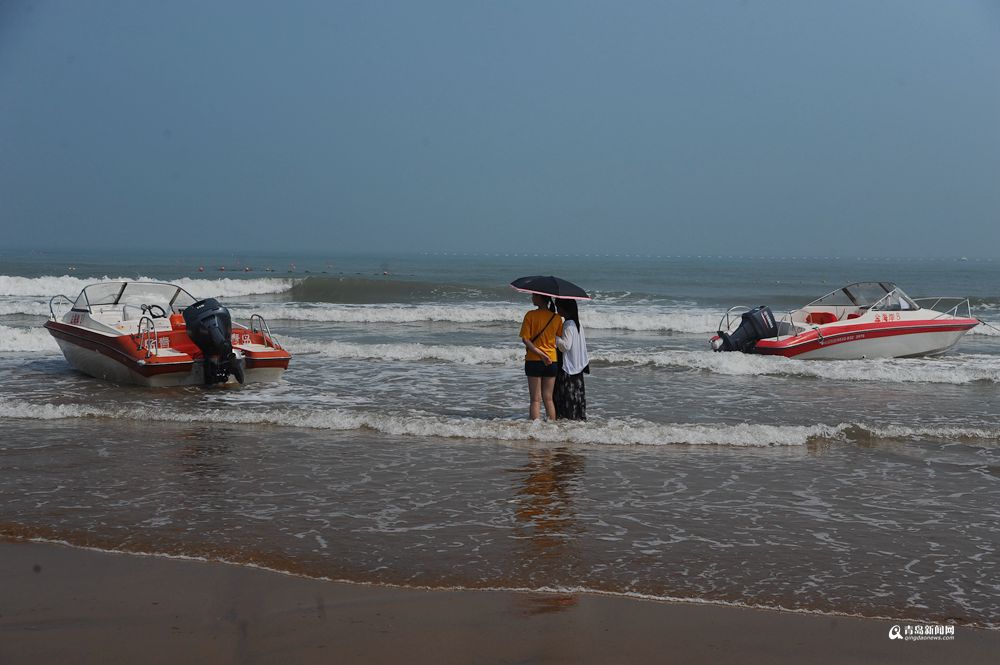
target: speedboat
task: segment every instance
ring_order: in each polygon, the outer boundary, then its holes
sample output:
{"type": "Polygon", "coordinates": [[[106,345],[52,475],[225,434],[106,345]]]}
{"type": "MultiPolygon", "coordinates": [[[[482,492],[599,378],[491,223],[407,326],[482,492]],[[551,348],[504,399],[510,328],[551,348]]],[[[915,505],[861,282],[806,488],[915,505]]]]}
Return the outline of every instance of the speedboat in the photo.
{"type": "Polygon", "coordinates": [[[55,339],[70,365],[81,372],[97,378],[152,387],[275,381],[287,369],[291,356],[276,340],[260,314],[252,314],[248,326],[233,323],[229,311],[214,299],[197,300],[182,288],[170,283],[117,281],[92,284],[85,287],[74,301],[63,295],[54,296],[49,302],[50,318],[44,325],[55,339]],[[52,305],[61,298],[73,306],[58,320],[52,305]]]}
{"type": "Polygon", "coordinates": [[[968,299],[946,297],[911,299],[895,284],[888,282],[857,282],[833,291],[776,320],[771,308],[762,305],[755,308],[733,307],[721,319],[717,334],[709,340],[714,351],[729,351],[809,359],[854,359],[932,356],[943,354],[956,345],[962,337],[981,322],[972,316],[968,299]]]}

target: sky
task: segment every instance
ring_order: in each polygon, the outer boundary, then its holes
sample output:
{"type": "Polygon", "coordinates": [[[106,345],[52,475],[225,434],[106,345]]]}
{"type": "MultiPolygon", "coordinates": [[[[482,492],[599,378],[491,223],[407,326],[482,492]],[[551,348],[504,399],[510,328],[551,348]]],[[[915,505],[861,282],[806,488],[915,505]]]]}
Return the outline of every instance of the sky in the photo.
{"type": "Polygon", "coordinates": [[[914,256],[1000,256],[1000,0],[575,1],[389,1],[0,0],[0,230],[8,247],[142,249],[226,248],[233,251],[414,252],[502,252],[914,256]]]}

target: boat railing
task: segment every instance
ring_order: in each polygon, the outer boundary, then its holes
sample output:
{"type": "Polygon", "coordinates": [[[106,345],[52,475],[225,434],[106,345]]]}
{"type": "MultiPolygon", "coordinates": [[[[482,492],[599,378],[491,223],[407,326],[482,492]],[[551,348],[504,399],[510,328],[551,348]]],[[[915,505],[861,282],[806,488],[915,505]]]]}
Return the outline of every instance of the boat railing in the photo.
{"type": "Polygon", "coordinates": [[[54,296],[49,300],[50,318],[54,322],[56,319],[53,307],[54,303],[57,299],[61,298],[67,302],[71,305],[71,307],[75,305],[74,301],[64,295],[60,294],[54,296]]]}
{"type": "MultiPolygon", "coordinates": [[[[776,333],[773,339],[777,339],[783,335],[792,334],[796,334],[800,330],[793,320],[793,311],[787,311],[780,319],[776,319],[776,333]]],[[[718,331],[732,332],[732,327],[739,319],[734,320],[734,316],[737,312],[741,315],[753,308],[741,305],[732,307],[725,313],[720,321],[718,331]]]]}
{"type": "MultiPolygon", "coordinates": [[[[801,310],[788,310],[782,315],[780,319],[776,319],[776,333],[774,337],[775,341],[784,335],[797,335],[805,330],[795,323],[794,318],[794,313],[801,310]]],[[[818,326],[812,324],[812,328],[816,330],[818,335],[822,338],[822,334],[818,326]]]]}
{"type": "Polygon", "coordinates": [[[137,350],[146,349],[146,358],[153,356],[158,356],[158,343],[156,333],[155,324],[151,318],[147,316],[142,316],[138,321],[138,326],[136,336],[137,346],[137,350]]]}
{"type": "Polygon", "coordinates": [[[936,319],[945,316],[949,316],[958,317],[963,316],[963,309],[965,318],[973,318],[971,312],[971,304],[968,298],[943,296],[916,298],[912,299],[916,304],[922,308],[937,312],[936,319]],[[938,308],[943,305],[948,308],[943,310],[938,308]],[[924,305],[925,302],[930,304],[924,305]]]}
{"type": "Polygon", "coordinates": [[[272,335],[267,324],[265,319],[259,313],[253,313],[250,318],[250,328],[251,334],[258,333],[263,337],[266,345],[276,349],[283,349],[277,341],[272,335]]]}
{"type": "Polygon", "coordinates": [[[733,313],[739,311],[741,315],[751,309],[750,307],[741,305],[735,306],[727,310],[720,321],[718,330],[727,332],[731,331],[732,320],[731,320],[733,313]]]}

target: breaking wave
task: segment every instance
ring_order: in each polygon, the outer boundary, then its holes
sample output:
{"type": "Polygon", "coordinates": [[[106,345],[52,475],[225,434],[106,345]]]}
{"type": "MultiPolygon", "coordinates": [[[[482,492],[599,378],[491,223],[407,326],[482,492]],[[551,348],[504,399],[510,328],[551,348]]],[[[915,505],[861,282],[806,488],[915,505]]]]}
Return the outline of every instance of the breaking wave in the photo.
{"type": "Polygon", "coordinates": [[[47,330],[41,328],[11,327],[0,324],[0,352],[59,352],[58,346],[47,330]]]}
{"type": "MultiPolygon", "coordinates": [[[[23,315],[49,317],[49,310],[48,301],[11,299],[0,299],[0,316],[23,315]]],[[[54,308],[57,314],[61,314],[64,310],[69,308],[68,304],[62,302],[59,307],[54,308]]]]}
{"type": "Polygon", "coordinates": [[[304,302],[319,302],[348,304],[383,303],[452,302],[490,301],[509,300],[518,294],[509,287],[464,285],[460,284],[436,283],[385,278],[377,279],[357,277],[309,277],[293,285],[290,292],[293,299],[304,302]]]}
{"type": "Polygon", "coordinates": [[[964,384],[979,382],[1000,383],[1000,356],[980,355],[959,355],[936,358],[885,359],[824,361],[804,360],[730,353],[721,353],[678,350],[652,352],[609,352],[592,354],[591,358],[612,364],[654,365],[658,367],[700,370],[730,376],[785,376],[810,377],[828,380],[870,382],[964,384]]]}
{"type": "MultiPolygon", "coordinates": [[[[494,323],[514,324],[521,321],[526,311],[526,307],[504,303],[479,303],[467,304],[366,304],[287,303],[265,304],[255,308],[236,308],[232,313],[239,318],[247,318],[254,312],[260,313],[269,321],[298,321],[361,324],[397,324],[427,322],[446,322],[463,324],[494,323]]],[[[710,335],[716,332],[720,319],[720,313],[713,309],[687,307],[683,308],[659,306],[620,306],[595,303],[582,310],[581,316],[584,327],[594,329],[710,335]]],[[[973,329],[969,334],[1000,336],[1000,323],[992,324],[993,328],[980,325],[973,329]]]]}
{"type": "MultiPolygon", "coordinates": [[[[63,294],[73,298],[87,285],[103,281],[165,281],[151,277],[110,277],[83,279],[66,275],[60,276],[24,277],[0,275],[0,296],[28,296],[48,298],[57,294],[63,294]]],[[[282,293],[291,289],[295,281],[291,279],[275,278],[255,278],[247,279],[231,278],[209,279],[181,278],[165,280],[178,285],[187,290],[197,298],[214,297],[226,297],[282,293]]]]}
{"type": "MultiPolygon", "coordinates": [[[[1000,355],[960,354],[936,358],[823,361],[813,361],[730,353],[715,353],[710,351],[637,349],[622,350],[591,348],[591,359],[596,365],[650,366],[663,369],[700,371],[727,376],[775,376],[802,377],[841,381],[904,383],[954,384],[987,383],[1000,384],[1000,355]]],[[[292,354],[315,355],[336,359],[367,359],[398,362],[446,362],[466,365],[509,366],[520,365],[524,351],[517,345],[494,347],[474,345],[440,345],[416,343],[387,343],[371,344],[330,340],[326,341],[281,337],[283,344],[292,354]]],[[[58,352],[58,347],[47,330],[41,327],[0,326],[0,352],[58,352]]]]}
{"type": "Polygon", "coordinates": [[[813,439],[833,439],[848,426],[813,426],[674,424],[658,424],[636,419],[630,419],[551,424],[524,420],[462,418],[415,412],[407,415],[389,415],[372,412],[337,409],[312,410],[300,409],[207,410],[194,412],[165,411],[158,408],[125,407],[109,409],[73,404],[32,403],[0,399],[0,417],[45,420],[81,418],[107,418],[123,420],[149,420],[169,422],[221,422],[233,424],[268,425],[342,431],[367,430],[389,435],[561,443],[619,445],[666,445],[670,444],[744,446],[801,446],[813,439]]]}
{"type": "Polygon", "coordinates": [[[152,405],[148,407],[130,406],[103,408],[74,404],[33,403],[0,398],[0,417],[35,420],[98,418],[188,423],[219,422],[232,424],[265,425],[340,431],[367,430],[389,435],[467,439],[599,445],[708,445],[742,447],[802,446],[811,442],[845,440],[927,439],[955,441],[973,440],[1000,441],[1000,428],[914,427],[883,425],[876,427],[861,423],[830,425],[700,424],[660,424],[634,418],[548,423],[523,420],[454,417],[415,412],[404,415],[388,415],[376,412],[341,409],[210,409],[187,412],[164,410],[152,405]]]}
{"type": "MultiPolygon", "coordinates": [[[[339,305],[286,303],[282,304],[265,304],[253,309],[239,308],[233,310],[233,314],[239,318],[246,318],[256,311],[270,321],[299,321],[364,324],[392,324],[426,322],[445,322],[467,324],[503,322],[513,324],[521,321],[526,311],[525,307],[499,303],[495,304],[450,305],[438,304],[410,305],[339,305]]],[[[693,311],[655,307],[642,308],[628,307],[594,307],[583,314],[583,327],[597,329],[615,329],[654,332],[659,331],[710,335],[718,324],[719,316],[715,311],[693,311]]]]}
{"type": "Polygon", "coordinates": [[[291,353],[316,354],[331,358],[342,359],[372,359],[392,361],[442,361],[473,365],[505,365],[517,363],[524,357],[524,351],[513,346],[509,348],[496,348],[468,345],[429,345],[417,343],[383,344],[363,344],[347,342],[329,341],[320,342],[290,338],[283,338],[282,343],[291,353]]]}
{"type": "MultiPolygon", "coordinates": [[[[825,362],[707,351],[633,349],[628,351],[592,350],[590,356],[595,365],[647,365],[669,369],[704,371],[727,376],[773,376],[810,377],[828,380],[871,382],[965,384],[979,382],[1000,383],[1000,356],[978,355],[959,355],[943,358],[917,359],[846,360],[825,362]]],[[[524,351],[515,346],[500,348],[469,345],[431,345],[416,343],[365,344],[334,341],[315,341],[284,338],[284,344],[292,353],[315,354],[338,359],[370,359],[392,361],[439,361],[473,365],[512,365],[520,362],[524,351]]]]}

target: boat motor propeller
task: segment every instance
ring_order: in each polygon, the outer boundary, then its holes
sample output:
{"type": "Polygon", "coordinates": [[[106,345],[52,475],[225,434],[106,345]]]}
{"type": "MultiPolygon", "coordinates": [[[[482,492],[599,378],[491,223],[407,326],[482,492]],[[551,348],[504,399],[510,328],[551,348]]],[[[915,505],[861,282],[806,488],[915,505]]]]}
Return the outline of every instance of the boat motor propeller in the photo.
{"type": "Polygon", "coordinates": [[[204,355],[204,384],[209,385],[227,382],[231,374],[242,384],[244,380],[244,370],[242,360],[237,358],[233,351],[231,342],[232,324],[230,312],[212,297],[194,303],[182,310],[188,334],[204,355]]]}
{"type": "Polygon", "coordinates": [[[717,348],[713,343],[713,348],[717,351],[732,351],[749,352],[760,339],[778,336],[778,326],[769,307],[762,305],[742,314],[740,325],[734,332],[730,333],[720,330],[718,334],[720,343],[717,348]]]}

